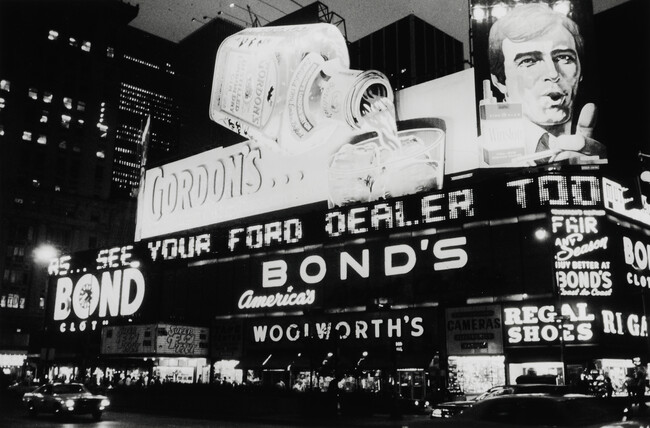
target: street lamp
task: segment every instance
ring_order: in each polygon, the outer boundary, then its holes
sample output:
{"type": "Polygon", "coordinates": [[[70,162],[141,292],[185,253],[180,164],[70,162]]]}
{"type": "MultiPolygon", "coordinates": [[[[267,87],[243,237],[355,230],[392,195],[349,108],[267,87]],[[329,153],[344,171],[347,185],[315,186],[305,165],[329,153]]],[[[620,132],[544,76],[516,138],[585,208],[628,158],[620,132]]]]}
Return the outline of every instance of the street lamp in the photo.
{"type": "Polygon", "coordinates": [[[37,263],[42,264],[49,264],[50,261],[58,256],[58,252],[57,248],[50,244],[42,244],[34,249],[34,258],[37,263]]]}

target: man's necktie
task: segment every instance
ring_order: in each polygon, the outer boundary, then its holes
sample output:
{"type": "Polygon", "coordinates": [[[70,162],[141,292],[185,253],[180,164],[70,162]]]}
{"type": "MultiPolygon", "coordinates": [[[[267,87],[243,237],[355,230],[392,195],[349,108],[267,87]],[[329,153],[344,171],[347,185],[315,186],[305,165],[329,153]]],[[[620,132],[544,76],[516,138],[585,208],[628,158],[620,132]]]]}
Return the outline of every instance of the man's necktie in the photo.
{"type": "MultiPolygon", "coordinates": [[[[546,151],[550,149],[549,142],[549,134],[546,132],[542,134],[542,135],[539,139],[536,148],[536,152],[541,152],[546,151]]],[[[550,156],[548,157],[541,158],[536,160],[535,163],[539,165],[548,163],[550,156]]]]}

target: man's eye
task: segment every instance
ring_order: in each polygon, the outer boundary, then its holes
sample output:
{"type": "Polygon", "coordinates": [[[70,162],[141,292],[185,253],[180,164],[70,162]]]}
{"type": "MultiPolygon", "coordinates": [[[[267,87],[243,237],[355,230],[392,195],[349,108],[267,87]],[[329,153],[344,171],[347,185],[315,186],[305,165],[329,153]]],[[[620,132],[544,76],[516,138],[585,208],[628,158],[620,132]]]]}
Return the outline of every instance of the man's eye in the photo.
{"type": "Polygon", "coordinates": [[[567,54],[563,54],[559,55],[555,55],[555,61],[560,63],[567,64],[576,63],[575,58],[573,55],[567,54]]]}
{"type": "Polygon", "coordinates": [[[534,65],[538,62],[537,59],[530,57],[528,58],[522,58],[519,60],[517,65],[520,67],[529,67],[534,65]]]}

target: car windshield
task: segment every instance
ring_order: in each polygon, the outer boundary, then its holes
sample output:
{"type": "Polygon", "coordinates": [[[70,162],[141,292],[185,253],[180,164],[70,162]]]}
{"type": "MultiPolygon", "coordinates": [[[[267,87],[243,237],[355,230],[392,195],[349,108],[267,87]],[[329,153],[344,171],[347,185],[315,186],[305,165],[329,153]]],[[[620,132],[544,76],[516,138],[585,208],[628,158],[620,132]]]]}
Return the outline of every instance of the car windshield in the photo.
{"type": "Polygon", "coordinates": [[[77,384],[63,384],[61,385],[54,385],[53,390],[53,394],[63,394],[82,393],[87,391],[83,385],[77,384]]]}

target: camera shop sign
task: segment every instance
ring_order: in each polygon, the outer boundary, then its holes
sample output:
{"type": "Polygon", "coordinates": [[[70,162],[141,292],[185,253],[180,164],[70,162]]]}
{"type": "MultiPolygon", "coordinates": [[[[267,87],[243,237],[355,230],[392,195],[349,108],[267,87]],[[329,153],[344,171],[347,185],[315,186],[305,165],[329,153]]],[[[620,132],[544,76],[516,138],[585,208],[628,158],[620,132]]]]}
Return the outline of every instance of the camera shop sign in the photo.
{"type": "Polygon", "coordinates": [[[449,355],[502,354],[503,350],[501,307],[497,305],[490,305],[486,306],[475,306],[460,308],[450,308],[446,310],[446,320],[447,350],[449,355]]]}
{"type": "Polygon", "coordinates": [[[599,219],[606,213],[602,210],[552,210],[551,225],[555,251],[555,276],[560,295],[565,296],[610,296],[612,292],[612,281],[609,260],[603,260],[608,248],[609,238],[602,233],[599,219]]]}
{"type": "Polygon", "coordinates": [[[52,260],[48,268],[49,275],[58,276],[55,287],[54,296],[53,320],[57,323],[60,333],[98,330],[99,320],[102,320],[102,325],[107,325],[110,318],[130,316],[136,314],[142,305],[145,294],[145,278],[139,268],[141,262],[134,260],[132,254],[133,246],[129,246],[100,250],[96,254],[94,269],[90,273],[88,267],[77,266],[73,257],[65,256],[52,260]]]}
{"type": "Polygon", "coordinates": [[[577,343],[590,342],[594,336],[594,322],[596,318],[587,303],[579,302],[575,303],[565,303],[561,305],[559,312],[555,304],[516,306],[504,306],[503,313],[503,322],[506,335],[506,343],[510,345],[539,344],[559,342],[561,337],[565,343],[577,343]]]}

